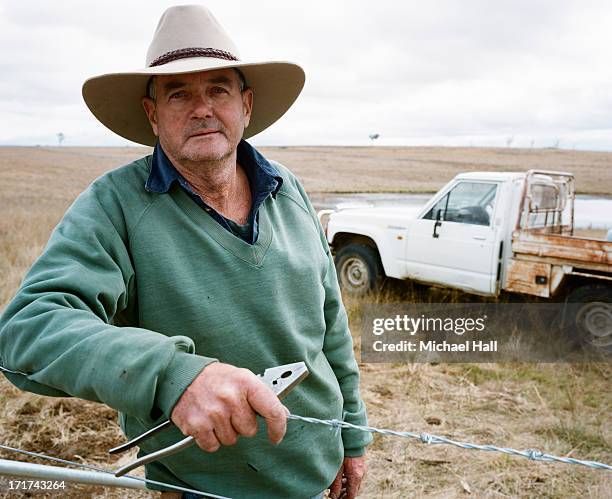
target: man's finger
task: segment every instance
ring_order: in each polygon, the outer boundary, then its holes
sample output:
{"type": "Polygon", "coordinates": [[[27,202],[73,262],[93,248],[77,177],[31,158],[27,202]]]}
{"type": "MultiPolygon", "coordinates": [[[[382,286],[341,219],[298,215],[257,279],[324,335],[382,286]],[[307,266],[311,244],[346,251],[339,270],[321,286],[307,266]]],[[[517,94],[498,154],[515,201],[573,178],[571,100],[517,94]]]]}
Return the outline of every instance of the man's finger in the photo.
{"type": "Polygon", "coordinates": [[[347,495],[347,499],[352,499],[356,498],[360,487],[362,476],[350,475],[347,478],[346,489],[347,495]]]}
{"type": "Polygon", "coordinates": [[[266,421],[268,436],[271,442],[275,444],[279,444],[286,432],[287,416],[287,411],[273,391],[259,380],[256,380],[249,388],[247,394],[247,400],[254,411],[263,417],[266,421]]]}
{"type": "Polygon", "coordinates": [[[234,403],[233,405],[218,403],[211,403],[208,408],[208,417],[217,438],[222,445],[234,445],[237,441],[238,435],[231,423],[231,413],[240,410],[234,403]]]}
{"type": "Polygon", "coordinates": [[[198,433],[193,435],[195,439],[198,446],[203,450],[207,452],[214,452],[219,449],[221,444],[216,436],[212,430],[203,430],[198,433]]]}
{"type": "Polygon", "coordinates": [[[339,499],[342,489],[343,466],[341,466],[334,481],[333,482],[330,487],[330,499],[339,499]]]}
{"type": "Polygon", "coordinates": [[[344,467],[345,473],[345,477],[347,478],[346,485],[347,499],[353,499],[357,497],[366,469],[365,457],[359,457],[357,458],[346,458],[344,467]]]}
{"type": "Polygon", "coordinates": [[[249,408],[248,409],[239,411],[231,415],[231,423],[236,432],[240,435],[248,437],[253,437],[257,433],[258,427],[255,413],[249,408]]]}
{"type": "Polygon", "coordinates": [[[214,426],[214,432],[217,438],[222,445],[233,445],[237,443],[238,436],[236,432],[231,424],[229,419],[222,418],[218,418],[211,416],[214,426]]]}

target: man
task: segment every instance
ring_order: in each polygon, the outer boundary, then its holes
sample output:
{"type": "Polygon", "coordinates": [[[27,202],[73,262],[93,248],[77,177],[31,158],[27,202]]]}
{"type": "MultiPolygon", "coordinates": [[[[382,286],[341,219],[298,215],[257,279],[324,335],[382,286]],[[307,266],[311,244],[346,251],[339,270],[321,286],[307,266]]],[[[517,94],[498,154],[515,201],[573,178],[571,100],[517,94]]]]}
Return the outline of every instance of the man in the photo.
{"type": "Polygon", "coordinates": [[[110,129],[132,141],[155,146],[153,154],[98,178],[71,206],[0,320],[0,356],[8,378],[20,388],[47,395],[74,396],[102,402],[119,410],[122,429],[130,439],[170,417],[178,428],[143,442],[140,452],[149,453],[179,440],[183,435],[193,435],[199,445],[146,466],[147,478],[233,497],[319,497],[331,483],[331,496],[355,497],[365,470],[364,449],[372,438],[366,433],[350,430],[339,433],[321,425],[287,424],[286,411],[321,418],[335,418],[366,425],[365,408],[358,391],[358,371],[330,252],[309,200],[296,178],[280,164],[267,160],[243,139],[261,131],[283,115],[300,93],[305,78],[299,65],[276,62],[247,63],[239,60],[235,46],[209,11],[199,5],[169,8],[162,16],[147,55],[145,70],[95,77],[85,82],[82,95],[95,116],[110,129]],[[305,361],[311,374],[285,399],[287,410],[268,387],[253,375],[269,367],[298,361],[305,361]],[[258,426],[256,413],[265,419],[269,441],[258,426]]]}

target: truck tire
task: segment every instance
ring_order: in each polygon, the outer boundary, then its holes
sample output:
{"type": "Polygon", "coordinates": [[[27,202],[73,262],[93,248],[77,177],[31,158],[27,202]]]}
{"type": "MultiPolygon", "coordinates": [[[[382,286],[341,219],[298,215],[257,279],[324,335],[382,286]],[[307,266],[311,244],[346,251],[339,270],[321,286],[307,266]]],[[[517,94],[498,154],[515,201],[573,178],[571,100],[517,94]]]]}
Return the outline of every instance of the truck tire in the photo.
{"type": "Polygon", "coordinates": [[[363,295],[371,291],[380,285],[384,277],[384,274],[378,253],[375,248],[361,244],[356,243],[352,243],[340,248],[337,252],[335,258],[335,262],[338,279],[341,288],[352,295],[358,296],[363,295]]]}
{"type": "Polygon", "coordinates": [[[564,323],[569,333],[576,339],[579,344],[587,348],[599,350],[608,353],[612,352],[612,287],[601,284],[593,284],[576,288],[567,296],[564,323]]]}

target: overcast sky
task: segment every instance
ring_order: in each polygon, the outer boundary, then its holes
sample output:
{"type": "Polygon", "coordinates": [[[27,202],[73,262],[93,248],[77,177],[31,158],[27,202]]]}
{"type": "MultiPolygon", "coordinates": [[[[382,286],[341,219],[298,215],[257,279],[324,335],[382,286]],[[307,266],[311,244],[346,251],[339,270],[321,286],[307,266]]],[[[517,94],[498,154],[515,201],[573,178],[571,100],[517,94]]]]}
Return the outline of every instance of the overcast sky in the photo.
{"type": "MultiPolygon", "coordinates": [[[[343,1],[226,1],[207,4],[230,33],[245,60],[289,60],[301,64],[307,73],[306,85],[296,104],[280,121],[251,140],[255,145],[368,145],[368,134],[379,133],[378,145],[484,145],[522,147],[552,147],[612,150],[612,2],[515,0],[343,1]]],[[[166,1],[0,0],[0,114],[0,144],[57,144],[57,132],[65,133],[65,145],[125,145],[129,143],[98,124],[81,99],[81,85],[87,77],[103,73],[141,68],[159,16],[171,3],[166,1]]]]}

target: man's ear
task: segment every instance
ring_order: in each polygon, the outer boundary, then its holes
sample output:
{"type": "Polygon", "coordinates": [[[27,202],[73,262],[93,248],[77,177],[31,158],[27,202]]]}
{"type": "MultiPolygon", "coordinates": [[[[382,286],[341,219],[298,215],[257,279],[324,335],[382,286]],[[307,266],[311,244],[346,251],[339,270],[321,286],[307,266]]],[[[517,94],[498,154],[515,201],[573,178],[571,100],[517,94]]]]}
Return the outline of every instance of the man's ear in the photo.
{"type": "Polygon", "coordinates": [[[249,125],[252,112],[253,102],[253,91],[250,87],[243,90],[242,95],[243,106],[244,126],[245,128],[249,125]]]}
{"type": "Polygon", "coordinates": [[[155,101],[149,97],[143,97],[142,102],[143,107],[155,135],[158,136],[158,127],[155,101]]]}

